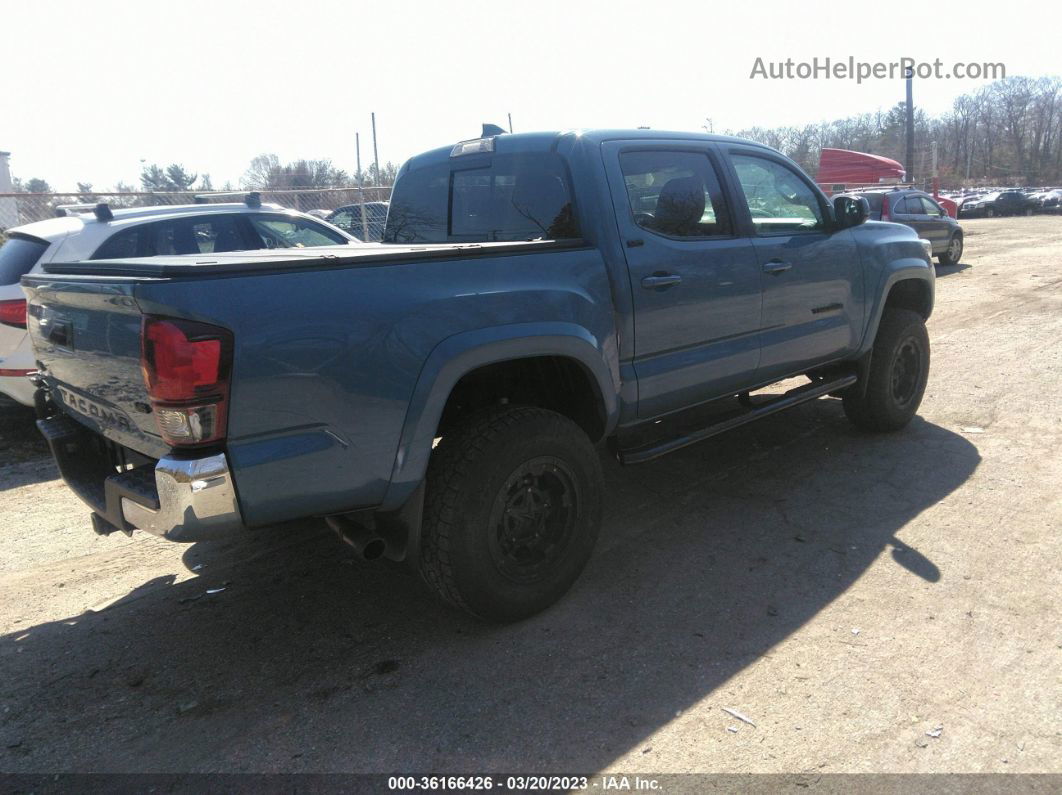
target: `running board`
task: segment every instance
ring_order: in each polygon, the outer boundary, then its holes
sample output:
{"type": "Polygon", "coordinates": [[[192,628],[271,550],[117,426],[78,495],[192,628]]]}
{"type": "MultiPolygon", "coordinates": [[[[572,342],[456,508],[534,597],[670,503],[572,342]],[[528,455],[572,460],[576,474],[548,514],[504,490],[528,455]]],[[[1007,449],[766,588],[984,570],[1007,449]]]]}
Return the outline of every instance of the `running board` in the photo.
{"type": "Polygon", "coordinates": [[[815,381],[791,390],[762,404],[755,405],[744,413],[700,429],[691,433],[651,445],[619,451],[618,458],[622,464],[643,463],[778,412],[808,401],[839,391],[856,383],[858,379],[855,375],[846,375],[830,381],[815,381]]]}

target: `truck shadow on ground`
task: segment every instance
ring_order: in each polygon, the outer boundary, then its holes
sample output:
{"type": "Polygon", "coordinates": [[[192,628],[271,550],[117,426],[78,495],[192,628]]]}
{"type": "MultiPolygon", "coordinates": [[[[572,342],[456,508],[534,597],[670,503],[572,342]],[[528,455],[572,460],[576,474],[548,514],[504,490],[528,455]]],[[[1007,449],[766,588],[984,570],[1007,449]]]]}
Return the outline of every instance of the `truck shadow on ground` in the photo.
{"type": "Polygon", "coordinates": [[[937,277],[943,277],[953,275],[969,269],[973,266],[961,262],[954,265],[946,265],[936,264],[935,271],[937,277]]]}
{"type": "Polygon", "coordinates": [[[870,437],[850,429],[835,400],[821,400],[645,466],[625,469],[607,461],[606,519],[599,548],[585,574],[562,603],[538,617],[513,626],[485,626],[438,605],[411,574],[359,563],[320,525],[272,528],[248,541],[190,547],[184,560],[199,576],[174,584],[170,577],[144,583],[111,608],[19,630],[0,638],[0,663],[9,709],[0,719],[0,768],[8,770],[194,771],[199,770],[434,772],[594,772],[633,748],[808,622],[889,550],[878,565],[904,567],[900,580],[916,590],[950,575],[902,541],[905,526],[966,482],[981,461],[975,446],[952,432],[918,419],[902,434],[870,437]]]}
{"type": "Polygon", "coordinates": [[[0,491],[57,478],[58,472],[51,457],[46,443],[36,426],[34,410],[3,399],[0,403],[0,491]]]}

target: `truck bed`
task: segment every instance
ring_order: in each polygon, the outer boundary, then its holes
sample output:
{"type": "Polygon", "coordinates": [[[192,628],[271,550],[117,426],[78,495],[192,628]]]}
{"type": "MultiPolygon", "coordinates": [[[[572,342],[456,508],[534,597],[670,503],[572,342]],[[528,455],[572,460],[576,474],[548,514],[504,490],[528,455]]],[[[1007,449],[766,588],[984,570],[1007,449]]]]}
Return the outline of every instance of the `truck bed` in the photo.
{"type": "MultiPolygon", "coordinates": [[[[413,394],[418,382],[435,383],[433,351],[461,334],[487,345],[507,333],[525,341],[575,327],[585,329],[586,342],[603,350],[614,332],[609,283],[601,253],[580,240],[467,244],[395,245],[251,252],[57,264],[22,280],[29,299],[30,331],[46,384],[62,411],[91,431],[153,460],[170,452],[158,433],[141,372],[141,323],[144,316],[177,318],[228,329],[235,343],[227,436],[224,445],[249,525],[364,508],[400,499],[393,472],[411,402],[421,411],[433,393],[413,394]],[[551,250],[551,256],[525,256],[551,250]]],[[[445,365],[452,357],[441,353],[436,358],[445,365]]]]}

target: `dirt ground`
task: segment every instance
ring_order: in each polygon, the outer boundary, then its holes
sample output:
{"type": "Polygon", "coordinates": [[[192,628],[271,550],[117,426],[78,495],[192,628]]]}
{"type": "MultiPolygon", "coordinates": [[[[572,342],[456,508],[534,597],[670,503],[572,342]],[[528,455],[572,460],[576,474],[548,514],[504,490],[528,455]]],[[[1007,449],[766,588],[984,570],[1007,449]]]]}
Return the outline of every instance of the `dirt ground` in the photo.
{"type": "Polygon", "coordinates": [[[7,409],[0,416],[0,771],[342,771],[410,773],[573,772],[1062,772],[1062,217],[969,220],[963,264],[938,270],[931,381],[918,419],[900,435],[866,436],[848,426],[837,400],[823,399],[650,464],[625,469],[606,459],[607,509],[601,541],[588,569],[567,598],[543,615],[511,627],[484,626],[438,605],[414,577],[384,566],[358,563],[320,524],[277,527],[236,542],[179,546],[145,535],[96,537],[83,507],[57,477],[27,413],[7,409]]]}

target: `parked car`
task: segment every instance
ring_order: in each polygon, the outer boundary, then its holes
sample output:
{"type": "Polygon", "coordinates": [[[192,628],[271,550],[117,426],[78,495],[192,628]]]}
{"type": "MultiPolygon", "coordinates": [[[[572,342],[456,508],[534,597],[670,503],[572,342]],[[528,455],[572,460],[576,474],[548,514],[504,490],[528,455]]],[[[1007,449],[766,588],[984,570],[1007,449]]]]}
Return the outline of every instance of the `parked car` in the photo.
{"type": "Polygon", "coordinates": [[[730,137],[641,130],[491,135],[422,154],[400,168],[381,246],[329,249],[52,264],[25,278],[43,430],[67,484],[91,507],[96,532],[144,530],[178,542],[230,536],[284,520],[323,517],[362,555],[405,561],[446,601],[488,620],[515,620],[544,609],[563,595],[588,562],[602,519],[603,481],[598,442],[627,464],[640,463],[817,397],[837,395],[855,426],[874,431],[899,431],[914,417],[927,383],[930,351],[925,322],[934,305],[934,276],[929,247],[909,226],[866,221],[867,201],[845,195],[831,202],[794,162],[766,146],[730,137]],[[753,390],[803,374],[808,381],[780,395],[752,395],[753,390]]]}
{"type": "Polygon", "coordinates": [[[260,203],[254,193],[244,202],[113,209],[106,205],[71,205],[58,209],[62,216],[6,230],[7,240],[0,249],[0,394],[32,406],[33,388],[25,376],[34,369],[34,360],[26,333],[26,302],[18,280],[26,273],[38,271],[44,263],[190,253],[204,254],[243,250],[349,244],[359,242],[331,225],[277,205],[260,203]]]}
{"type": "Polygon", "coordinates": [[[365,224],[362,220],[362,204],[354,204],[343,206],[338,208],[326,217],[329,222],[349,233],[367,242],[379,242],[382,238],[385,227],[389,203],[385,201],[374,201],[364,203],[365,213],[365,224]]]}
{"type": "Polygon", "coordinates": [[[1041,211],[1050,211],[1057,210],[1062,199],[1062,190],[1058,189],[1048,189],[1031,197],[1041,211]]]}
{"type": "Polygon", "coordinates": [[[921,238],[930,241],[933,254],[942,265],[954,265],[959,263],[963,251],[964,235],[961,225],[945,211],[943,207],[927,193],[909,187],[885,190],[870,190],[846,194],[865,198],[869,206],[869,217],[874,220],[890,221],[907,225],[916,231],[921,238]]]}
{"type": "Polygon", "coordinates": [[[988,194],[971,201],[964,202],[960,208],[960,215],[991,217],[997,216],[1032,215],[1037,205],[1020,190],[1013,189],[988,194]]]}

